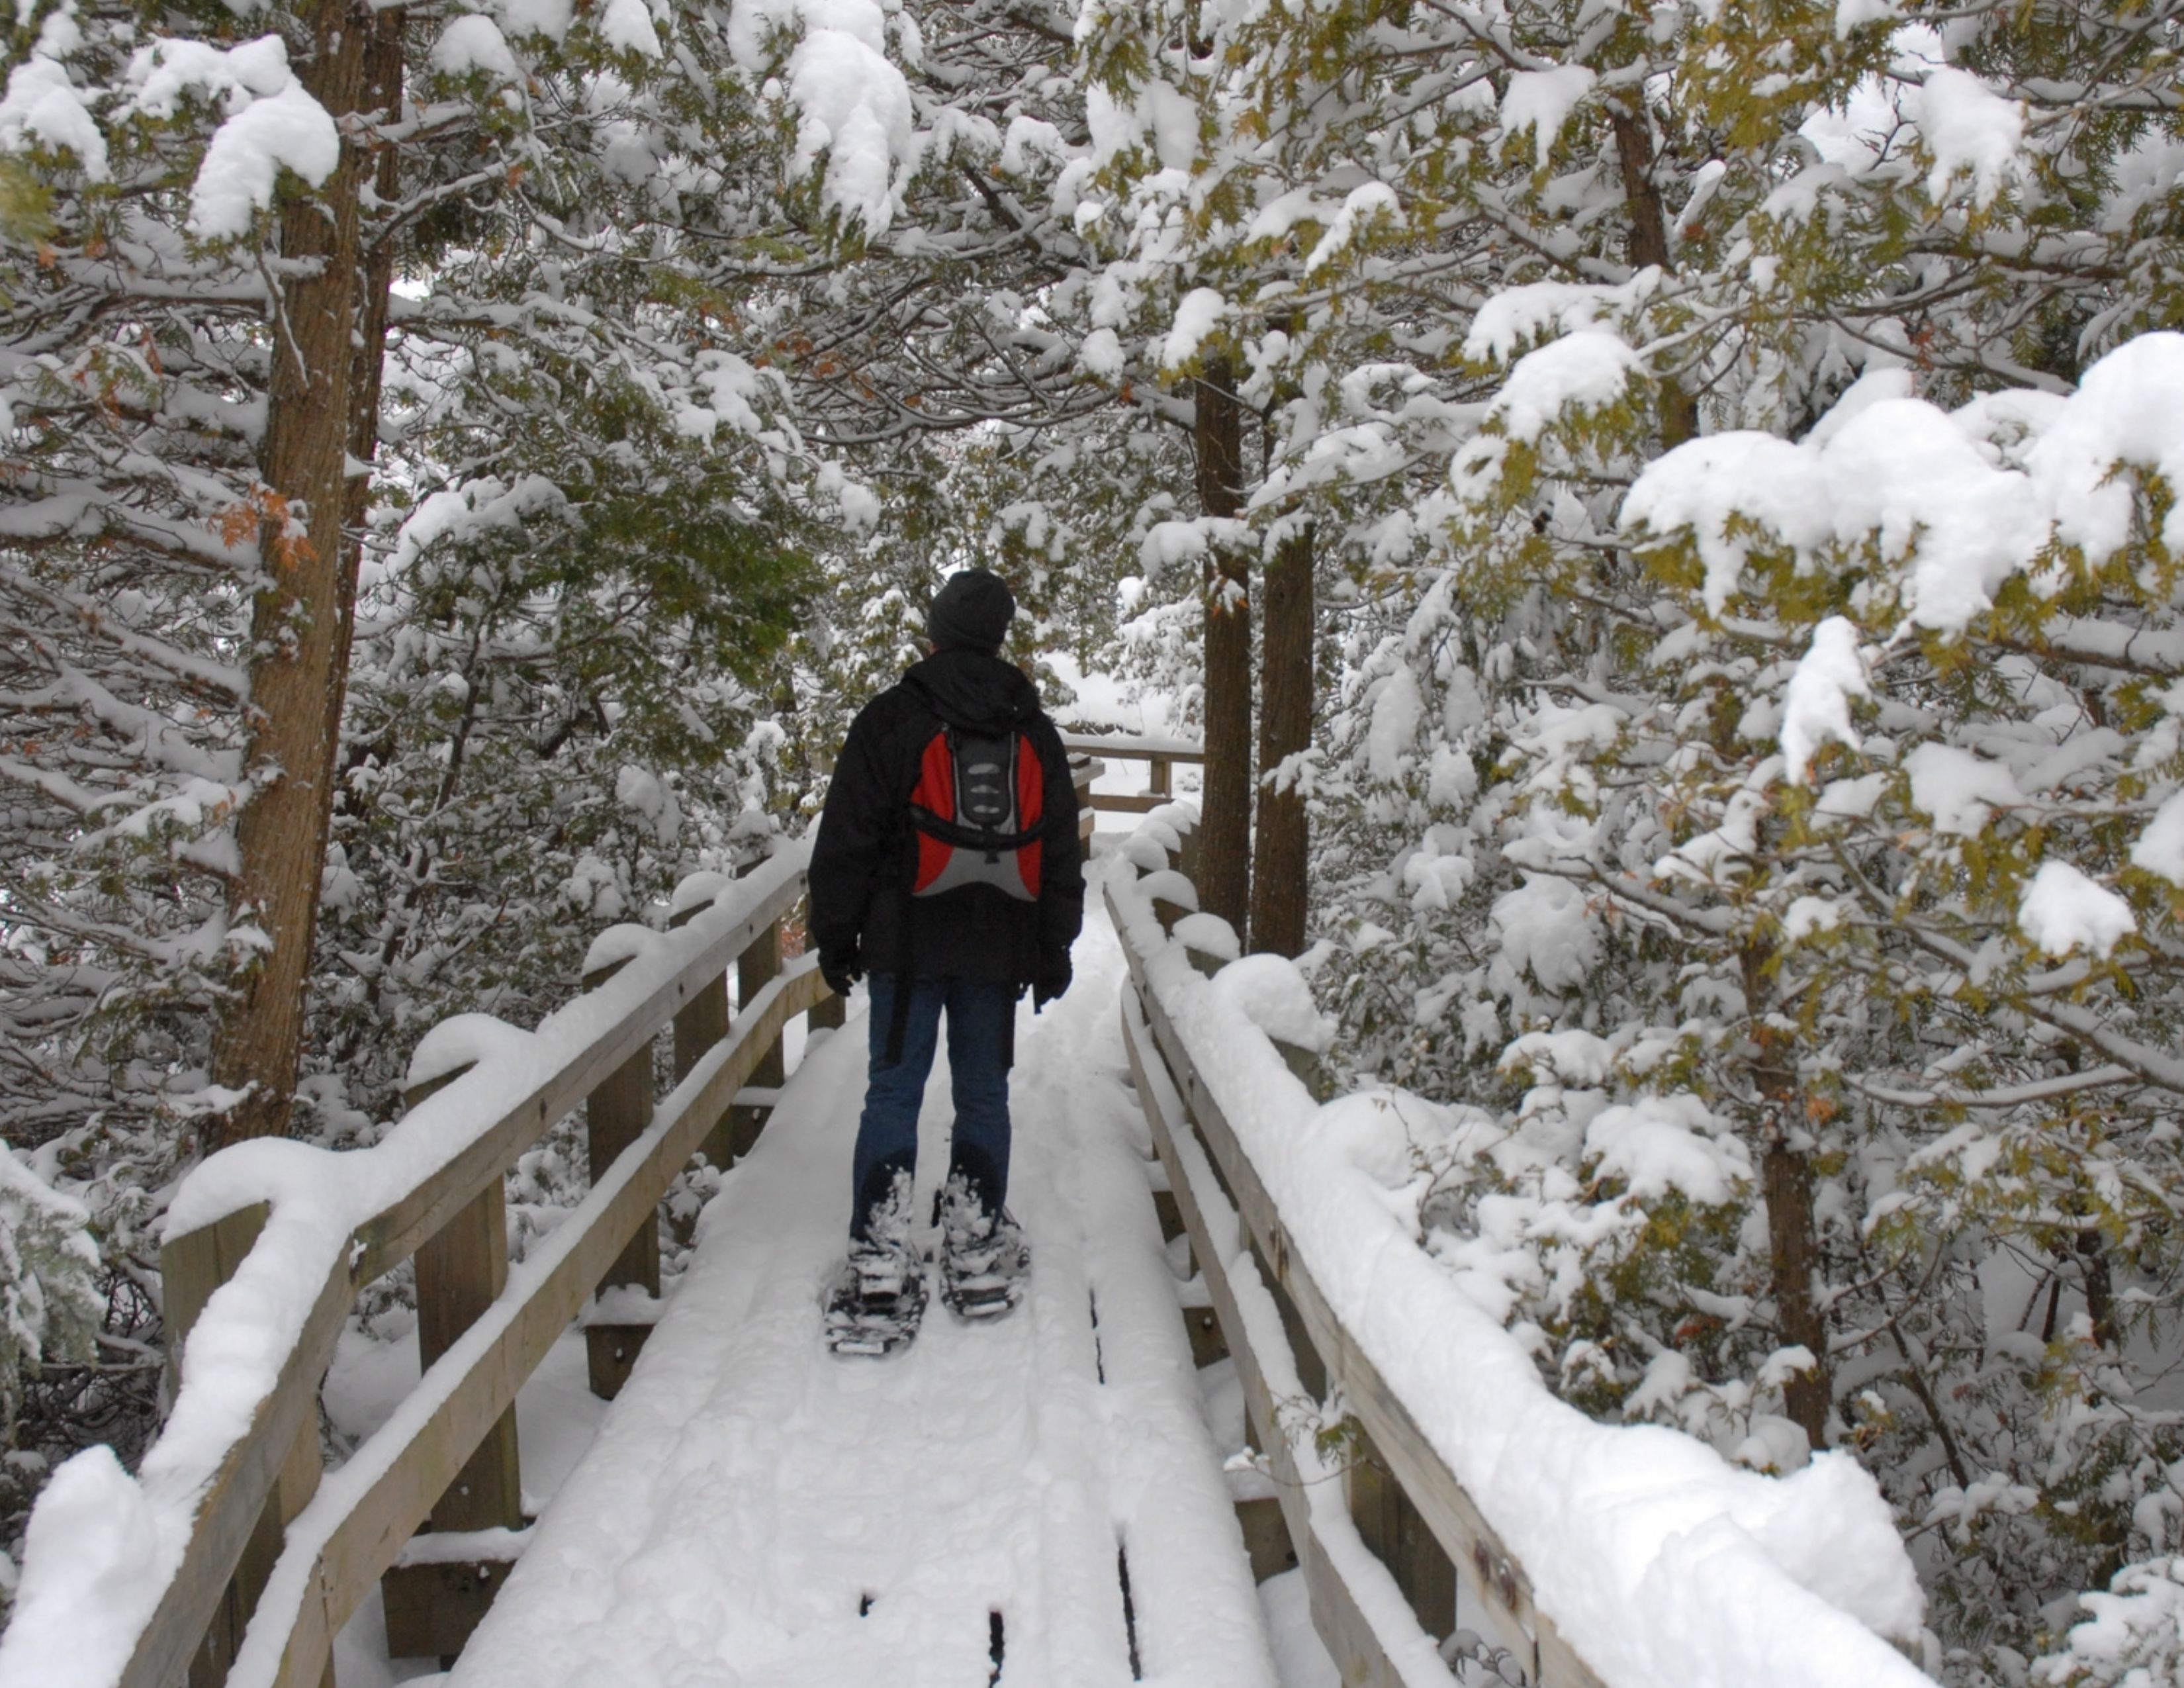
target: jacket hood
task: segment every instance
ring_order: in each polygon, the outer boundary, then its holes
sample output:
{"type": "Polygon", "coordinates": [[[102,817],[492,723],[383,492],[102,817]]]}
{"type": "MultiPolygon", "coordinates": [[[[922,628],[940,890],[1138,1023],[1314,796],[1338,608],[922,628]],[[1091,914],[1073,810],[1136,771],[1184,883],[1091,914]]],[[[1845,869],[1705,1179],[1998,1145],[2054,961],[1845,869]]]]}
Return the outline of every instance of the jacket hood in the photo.
{"type": "Polygon", "coordinates": [[[1018,669],[997,657],[964,649],[944,650],[911,666],[901,681],[947,725],[968,732],[996,736],[1021,727],[1040,713],[1037,688],[1018,669]]]}

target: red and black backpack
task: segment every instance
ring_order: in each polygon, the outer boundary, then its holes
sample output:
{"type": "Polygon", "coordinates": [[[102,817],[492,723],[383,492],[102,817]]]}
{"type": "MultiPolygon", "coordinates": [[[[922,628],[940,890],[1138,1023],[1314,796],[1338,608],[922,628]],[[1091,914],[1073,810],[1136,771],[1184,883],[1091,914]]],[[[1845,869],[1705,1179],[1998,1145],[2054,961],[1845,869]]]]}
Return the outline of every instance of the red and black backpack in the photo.
{"type": "Polygon", "coordinates": [[[967,885],[989,884],[1018,900],[1036,901],[1040,894],[1045,822],[1045,772],[1039,753],[1026,733],[1015,730],[1004,736],[978,735],[945,724],[927,741],[909,802],[909,816],[915,844],[910,890],[912,896],[935,896],[967,885]]]}

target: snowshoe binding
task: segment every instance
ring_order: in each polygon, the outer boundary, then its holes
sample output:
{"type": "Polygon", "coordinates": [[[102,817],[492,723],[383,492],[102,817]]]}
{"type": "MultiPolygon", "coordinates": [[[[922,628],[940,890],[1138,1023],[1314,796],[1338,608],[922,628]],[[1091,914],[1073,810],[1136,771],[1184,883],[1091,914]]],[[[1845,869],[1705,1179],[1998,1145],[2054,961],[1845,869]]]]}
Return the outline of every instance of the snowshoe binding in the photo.
{"type": "Polygon", "coordinates": [[[1030,1251],[1019,1227],[1005,1207],[988,1208],[977,1189],[960,1174],[954,1174],[937,1196],[937,1221],[941,1230],[940,1268],[942,1299],[954,1314],[967,1322],[984,1321],[1003,1316],[1021,1303],[1030,1267],[1030,1251]]]}
{"type": "Polygon", "coordinates": [[[923,1262],[911,1236],[910,1178],[900,1175],[889,1197],[867,1220],[865,1237],[852,1241],[849,1255],[830,1290],[825,1305],[824,1334],[827,1347],[836,1355],[881,1357],[906,1347],[916,1334],[928,1300],[923,1262]]]}

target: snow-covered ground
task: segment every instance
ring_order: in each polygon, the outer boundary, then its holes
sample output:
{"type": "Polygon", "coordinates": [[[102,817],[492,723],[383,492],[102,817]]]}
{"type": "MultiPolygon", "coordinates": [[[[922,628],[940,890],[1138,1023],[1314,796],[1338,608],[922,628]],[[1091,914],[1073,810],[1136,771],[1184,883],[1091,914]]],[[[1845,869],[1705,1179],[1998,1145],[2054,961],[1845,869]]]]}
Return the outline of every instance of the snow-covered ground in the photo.
{"type": "MultiPolygon", "coordinates": [[[[843,1033],[816,1039],[755,1152],[731,1173],[703,1219],[696,1256],[627,1389],[603,1416],[582,1392],[581,1347],[564,1344],[525,1395],[526,1489],[552,1501],[522,1561],[450,1678],[452,1688],[556,1688],[593,1684],[977,1685],[990,1677],[997,1634],[1008,1685],[1169,1683],[1198,1688],[1323,1688],[1335,1680],[1309,1628],[1295,1577],[1254,1590],[1221,1468],[1223,1454],[1184,1340],[1173,1273],[1146,1193],[1145,1128],[1125,1086],[1115,1006],[1123,968],[1095,885],[1072,992],[1042,1016],[1022,1009],[1013,1094],[1018,1133],[1011,1200],[1036,1250],[1032,1290],[1022,1312],[997,1325],[963,1328],[935,1306],[915,1347],[888,1362],[835,1360],[819,1344],[818,1298],[844,1244],[850,1149],[861,1092],[865,1023],[861,997],[843,1033]],[[588,1456],[561,1481],[564,1468],[601,1418],[588,1456]],[[1126,1615],[1117,1555],[1127,1553],[1132,1598],[1126,1615]]],[[[428,1661],[389,1667],[368,1608],[343,1638],[343,1688],[432,1674],[428,1661]]],[[[921,1170],[928,1184],[945,1161],[946,1083],[938,1070],[928,1098],[921,1170]]],[[[345,1375],[347,1399],[371,1394],[367,1376],[345,1375]]]]}

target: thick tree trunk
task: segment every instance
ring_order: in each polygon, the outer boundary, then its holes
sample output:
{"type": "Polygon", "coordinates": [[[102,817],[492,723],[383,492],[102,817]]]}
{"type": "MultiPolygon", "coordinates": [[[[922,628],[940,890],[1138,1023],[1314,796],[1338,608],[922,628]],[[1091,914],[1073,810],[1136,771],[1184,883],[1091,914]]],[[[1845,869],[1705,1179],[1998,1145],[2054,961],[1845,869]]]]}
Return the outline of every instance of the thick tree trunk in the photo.
{"type": "MultiPolygon", "coordinates": [[[[345,132],[340,165],[319,191],[288,202],[281,222],[284,285],[270,325],[274,360],[261,476],[269,494],[259,534],[265,577],[254,611],[249,765],[260,785],[237,827],[241,866],[234,916],[265,934],[265,946],[220,1011],[214,1038],[214,1079],[245,1095],[214,1124],[204,1146],[287,1131],[301,1049],[307,981],[328,829],[359,556],[343,531],[354,494],[347,467],[355,445],[371,442],[355,414],[367,392],[376,404],[373,359],[385,332],[387,261],[367,265],[360,244],[360,187],[375,164],[359,136],[345,132]]],[[[339,124],[367,109],[401,75],[398,22],[345,0],[320,0],[303,81],[339,124]]]]}
{"type": "Polygon", "coordinates": [[[1314,649],[1313,536],[1309,526],[1301,526],[1284,538],[1265,571],[1262,584],[1262,670],[1249,949],[1294,957],[1304,950],[1306,929],[1308,830],[1305,802],[1296,788],[1276,791],[1271,778],[1284,760],[1309,746],[1315,689],[1314,649]]]}
{"type": "MultiPolygon", "coordinates": [[[[1214,548],[1206,565],[1204,654],[1206,769],[1200,829],[1199,905],[1229,922],[1240,936],[1245,929],[1249,900],[1251,814],[1254,784],[1252,745],[1252,641],[1246,556],[1225,548],[1214,548]]],[[[1235,393],[1233,365],[1224,359],[1212,359],[1195,385],[1194,437],[1196,485],[1201,512],[1209,516],[1235,517],[1243,510],[1242,413],[1235,393]]]]}
{"type": "Polygon", "coordinates": [[[1761,1184],[1769,1228],[1771,1287],[1778,1338],[1784,1346],[1802,1345],[1813,1356],[1814,1365],[1786,1380],[1784,1389],[1786,1413],[1803,1429],[1814,1451],[1825,1448],[1832,1401],[1832,1379],[1825,1318],[1819,1301],[1820,1260],[1810,1156],[1805,1149],[1794,1070],[1782,1036],[1763,1022],[1767,995],[1765,947],[1755,944],[1745,950],[1741,963],[1747,1006],[1754,1021],[1759,1048],[1751,1073],[1763,1104],[1761,1184]]]}
{"type": "MultiPolygon", "coordinates": [[[[1647,120],[1643,110],[1617,104],[1610,109],[1611,126],[1616,142],[1629,221],[1627,259],[1633,270],[1653,266],[1667,273],[1672,269],[1664,206],[1652,173],[1656,158],[1647,120]]],[[[1661,386],[1663,446],[1671,448],[1698,436],[1697,404],[1676,382],[1667,380],[1661,386]]]]}

